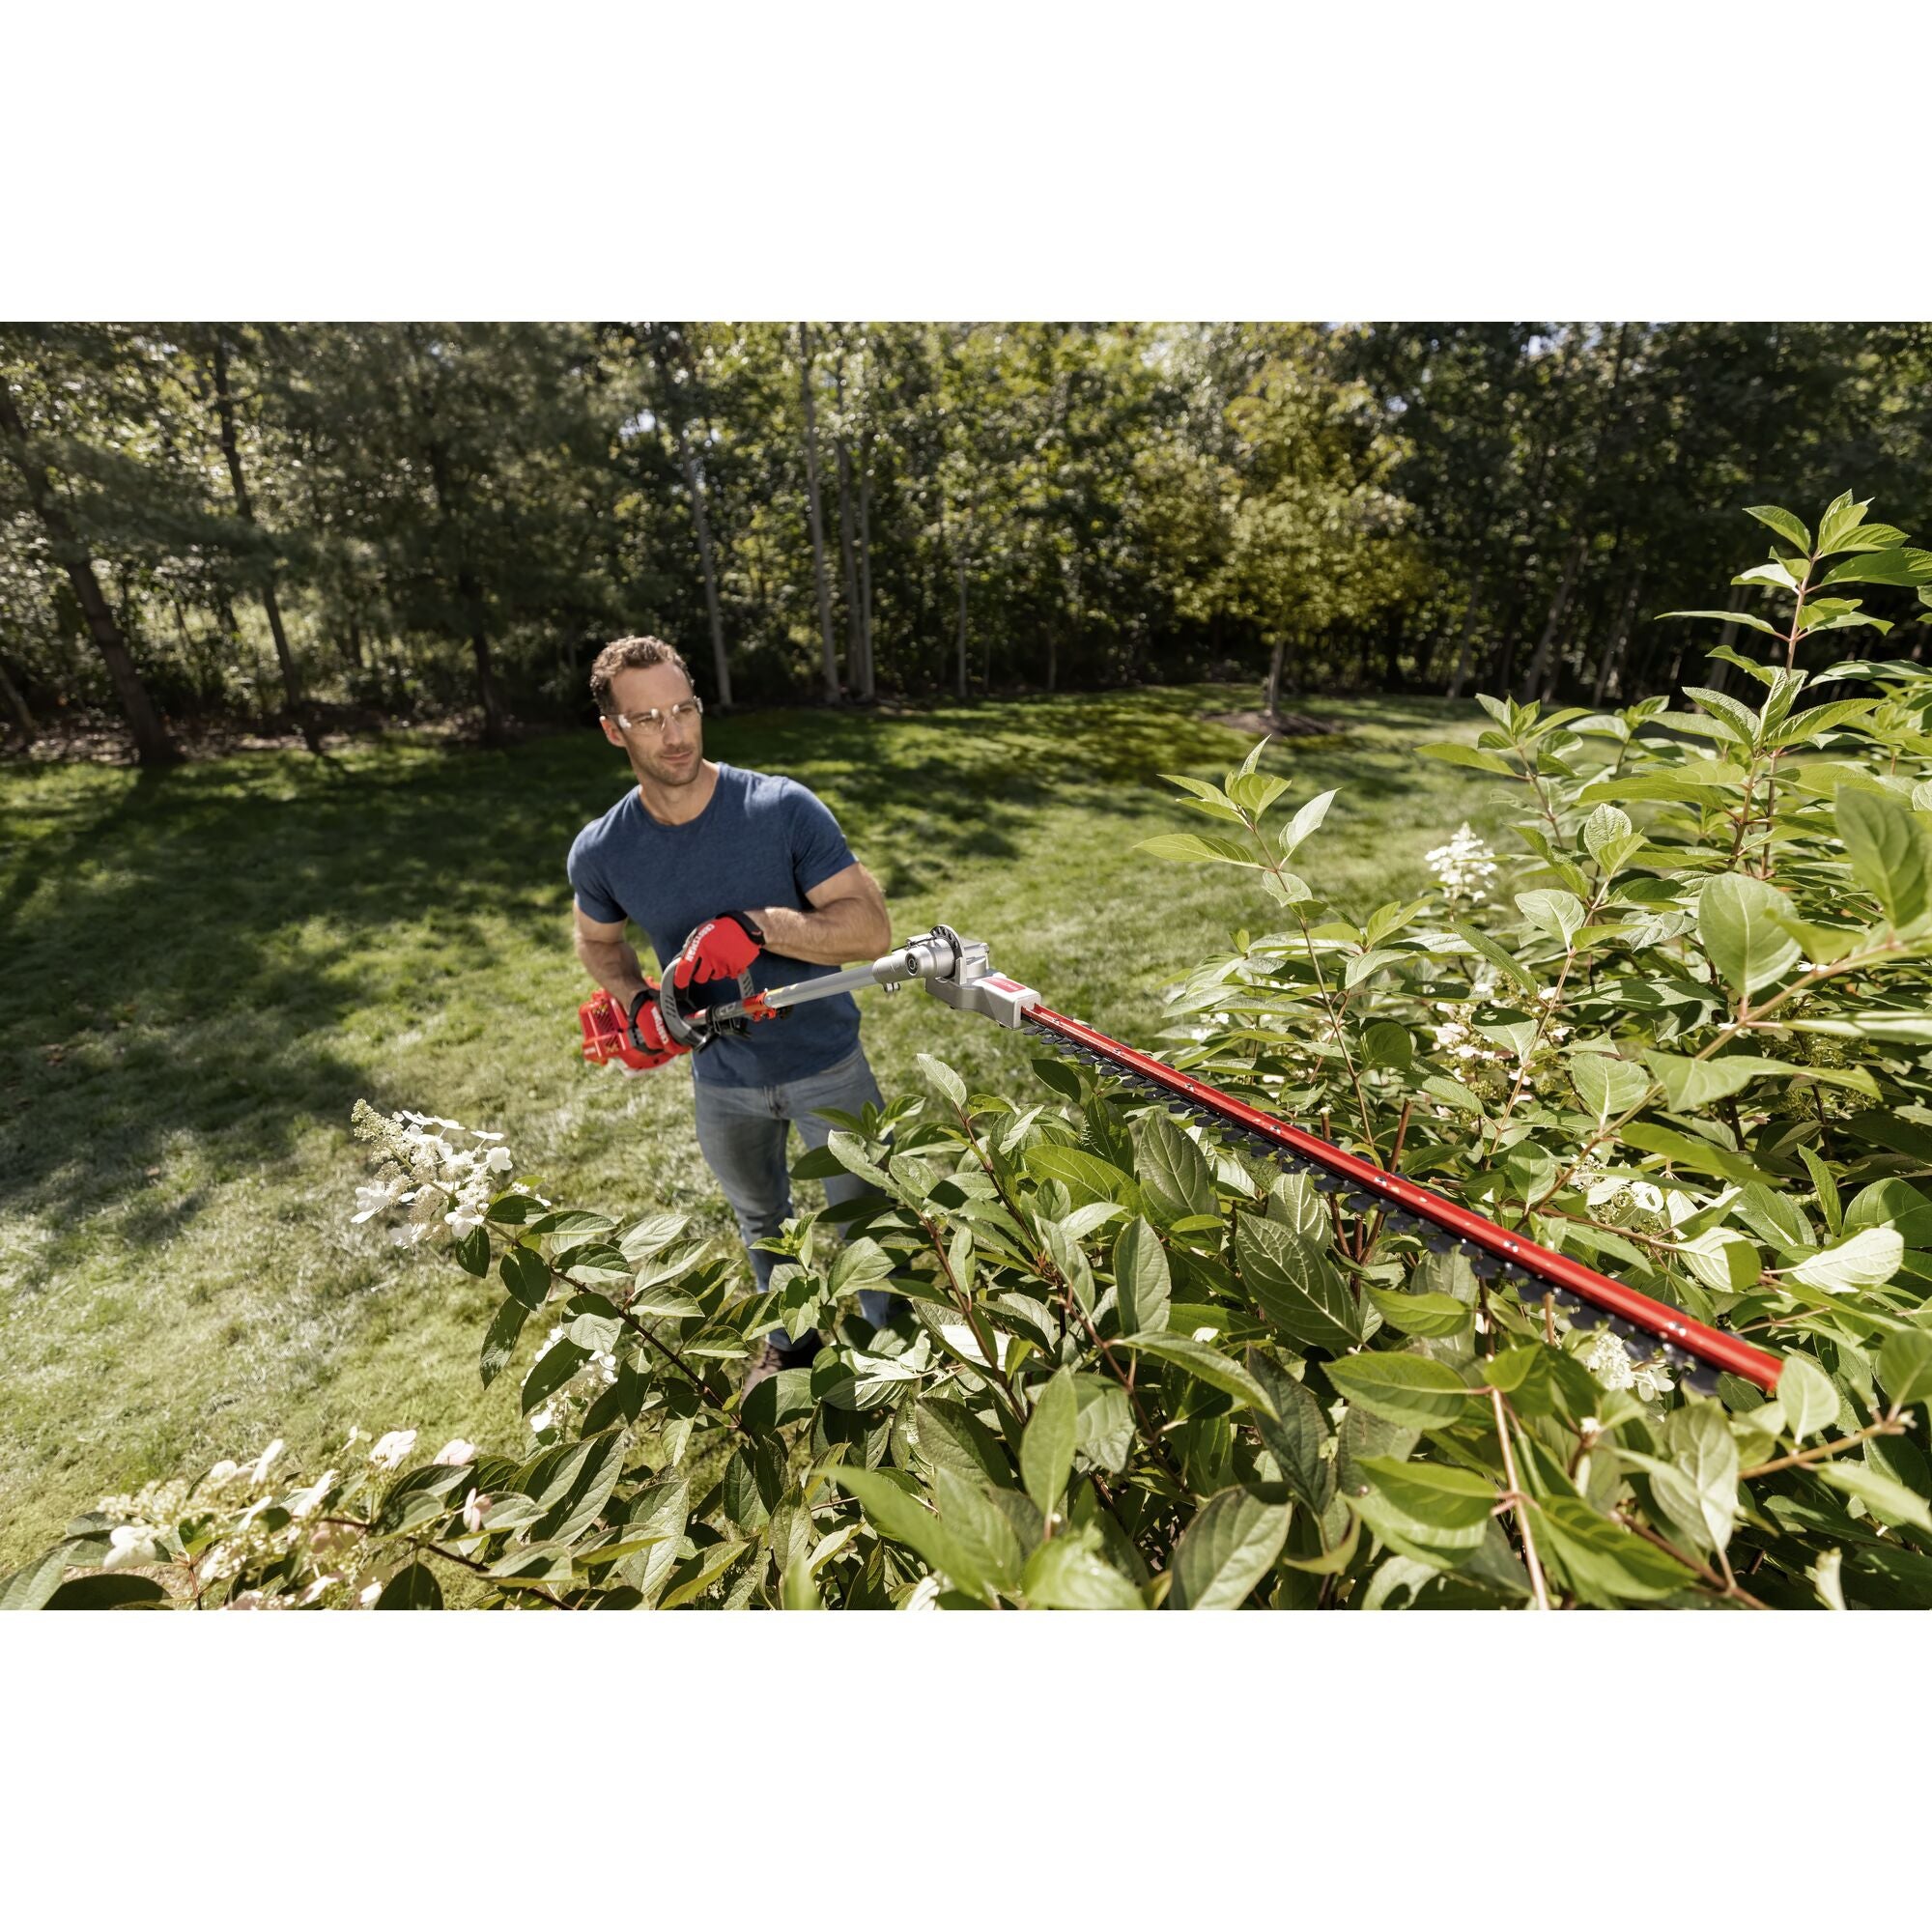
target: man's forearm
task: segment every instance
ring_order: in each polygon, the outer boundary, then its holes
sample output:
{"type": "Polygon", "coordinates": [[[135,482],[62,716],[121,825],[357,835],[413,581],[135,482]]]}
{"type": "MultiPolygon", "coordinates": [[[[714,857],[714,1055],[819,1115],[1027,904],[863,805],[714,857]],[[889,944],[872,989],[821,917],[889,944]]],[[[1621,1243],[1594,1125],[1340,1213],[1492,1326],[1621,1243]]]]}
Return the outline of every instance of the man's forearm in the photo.
{"type": "Polygon", "coordinates": [[[578,956],[591,977],[613,996],[627,1011],[638,993],[643,990],[645,983],[639,955],[633,946],[625,940],[594,941],[579,935],[576,947],[578,956]]]}
{"type": "Polygon", "coordinates": [[[869,895],[835,900],[825,906],[806,911],[781,907],[752,909],[752,915],[765,934],[764,951],[807,962],[836,966],[878,957],[892,948],[893,936],[884,901],[869,895]]]}

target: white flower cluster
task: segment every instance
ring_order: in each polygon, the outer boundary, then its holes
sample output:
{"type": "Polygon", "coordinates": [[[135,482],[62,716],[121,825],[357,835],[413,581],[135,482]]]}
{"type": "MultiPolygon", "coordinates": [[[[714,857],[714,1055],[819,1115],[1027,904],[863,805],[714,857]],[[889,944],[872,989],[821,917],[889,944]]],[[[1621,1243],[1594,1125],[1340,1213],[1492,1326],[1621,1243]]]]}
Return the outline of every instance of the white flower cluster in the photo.
{"type": "Polygon", "coordinates": [[[385,1119],[358,1100],[354,1119],[355,1133],[378,1146],[384,1158],[374,1182],[358,1186],[354,1225],[399,1207],[410,1210],[393,1235],[398,1245],[414,1246],[437,1226],[438,1216],[458,1240],[482,1224],[490,1202],[514,1163],[500,1133],[475,1129],[466,1130],[478,1147],[457,1147],[446,1136],[466,1133],[460,1122],[405,1110],[385,1119]]]}
{"type": "MultiPolygon", "coordinates": [[[[604,1391],[617,1381],[617,1365],[614,1355],[607,1350],[593,1350],[569,1380],[560,1385],[528,1417],[529,1428],[539,1435],[553,1429],[561,1429],[581,1411],[586,1409],[604,1391]]],[[[553,1326],[538,1355],[539,1359],[567,1334],[564,1325],[553,1326]]]]}
{"type": "MultiPolygon", "coordinates": [[[[367,1525],[384,1478],[410,1459],[419,1438],[416,1430],[388,1431],[357,1457],[349,1453],[369,1439],[360,1428],[351,1430],[337,1458],[350,1474],[331,1466],[311,1484],[284,1492],[269,1477],[285,1445],[273,1440],[251,1463],[223,1459],[193,1484],[178,1478],[148,1486],[136,1494],[101,1496],[99,1511],[113,1520],[102,1569],[175,1566],[197,1599],[246,1577],[263,1580],[225,1599],[224,1608],[372,1607],[401,1557],[372,1542],[367,1525]]],[[[438,1466],[462,1467],[476,1460],[478,1445],[454,1437],[433,1459],[438,1466]]]]}
{"type": "Polygon", "coordinates": [[[1467,1016],[1474,1009],[1450,1009],[1451,1017],[1433,1029],[1436,1048],[1462,1062],[1474,1064],[1463,1070],[1474,1070],[1487,1063],[1506,1065],[1514,1058],[1506,1049],[1487,1039],[1476,1033],[1467,1016]]]}
{"type": "Polygon", "coordinates": [[[1642,1402],[1653,1402],[1675,1388],[1661,1360],[1633,1362],[1619,1338],[1606,1329],[1599,1332],[1583,1358],[1585,1365],[1609,1391],[1632,1387],[1642,1402]]]}
{"type": "Polygon", "coordinates": [[[1451,904],[1479,903],[1488,895],[1484,885],[1498,872],[1494,852],[1464,822],[1447,843],[1429,852],[1424,859],[1435,875],[1451,904]]]}

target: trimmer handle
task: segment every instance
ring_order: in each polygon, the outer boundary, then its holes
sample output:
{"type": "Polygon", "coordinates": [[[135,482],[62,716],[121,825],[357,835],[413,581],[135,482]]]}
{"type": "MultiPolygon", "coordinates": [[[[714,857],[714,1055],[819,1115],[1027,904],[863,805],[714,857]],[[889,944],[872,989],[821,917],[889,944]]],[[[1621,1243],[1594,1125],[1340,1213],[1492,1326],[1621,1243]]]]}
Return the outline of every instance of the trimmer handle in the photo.
{"type": "MultiPolygon", "coordinates": [[[[667,970],[657,991],[657,1004],[665,1033],[670,1039],[694,1053],[702,1052],[723,1033],[741,1033],[747,1030],[750,1018],[737,1014],[714,1021],[706,1017],[706,1009],[684,1007],[672,974],[667,970]]],[[[753,975],[749,968],[737,977],[739,1001],[750,1001],[753,996],[753,975]]]]}

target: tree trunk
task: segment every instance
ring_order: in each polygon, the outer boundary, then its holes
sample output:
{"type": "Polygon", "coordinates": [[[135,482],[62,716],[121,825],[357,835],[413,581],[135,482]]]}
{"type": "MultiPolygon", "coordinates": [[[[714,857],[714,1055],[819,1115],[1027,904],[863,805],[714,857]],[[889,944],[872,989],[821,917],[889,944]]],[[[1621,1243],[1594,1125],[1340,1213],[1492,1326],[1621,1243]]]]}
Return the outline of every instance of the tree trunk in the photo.
{"type": "Polygon", "coordinates": [[[861,434],[858,499],[860,549],[860,602],[863,671],[862,699],[869,703],[876,696],[876,669],[874,650],[872,581],[869,534],[870,458],[872,436],[869,428],[861,434]]]}
{"type": "Polygon", "coordinates": [[[967,559],[962,546],[956,556],[957,593],[957,651],[958,696],[962,701],[968,696],[968,609],[967,559]]]}
{"type": "Polygon", "coordinates": [[[4,662],[0,662],[0,699],[13,719],[18,737],[17,749],[24,750],[34,743],[38,735],[37,724],[23,694],[6,669],[4,662]]]}
{"type": "Polygon", "coordinates": [[[1286,650],[1286,639],[1278,636],[1274,643],[1264,692],[1264,715],[1270,723],[1279,716],[1286,650]]]}
{"type": "MultiPolygon", "coordinates": [[[[228,374],[228,354],[225,336],[218,327],[214,332],[213,365],[220,444],[231,480],[240,517],[252,527],[259,527],[246,485],[228,374]]],[[[271,575],[262,583],[261,600],[270,625],[290,716],[296,723],[311,754],[323,752],[322,736],[305,696],[287,637],[271,575]]]]}
{"type": "Polygon", "coordinates": [[[103,660],[135,743],[138,760],[144,767],[156,768],[180,762],[183,754],[172,740],[139,674],[123,633],[96,578],[93,558],[77,537],[63,506],[49,488],[46,469],[31,449],[25,426],[5,381],[0,379],[0,428],[13,459],[25,482],[29,497],[80,606],[91,636],[103,660]]]}
{"type": "Polygon", "coordinates": [[[1459,700],[1472,668],[1472,656],[1477,617],[1480,610],[1484,575],[1479,568],[1470,578],[1457,663],[1446,696],[1452,701],[1459,700]]]}
{"type": "Polygon", "coordinates": [[[846,587],[846,691],[853,698],[866,696],[866,636],[858,609],[858,548],[852,527],[852,454],[847,450],[842,426],[833,439],[833,454],[838,458],[838,559],[846,587]]]}
{"type": "Polygon", "coordinates": [[[506,742],[507,736],[504,718],[495,680],[490,640],[480,616],[480,597],[472,581],[466,595],[472,609],[479,611],[471,633],[470,642],[484,716],[484,737],[486,743],[495,746],[506,742]]]}
{"type": "Polygon", "coordinates": [[[1567,607],[1586,547],[1585,539],[1578,535],[1573,546],[1568,562],[1520,694],[1522,702],[1538,696],[1550,670],[1551,653],[1559,623],[1567,607]]]}
{"type": "Polygon", "coordinates": [[[712,650],[715,690],[720,710],[728,710],[733,703],[728,660],[724,640],[714,551],[703,478],[691,445],[684,414],[678,408],[669,365],[661,339],[653,332],[650,345],[665,387],[666,409],[680,468],[686,483],[698,547],[712,650]]]}
{"type": "Polygon", "coordinates": [[[468,536],[455,524],[451,510],[452,492],[447,451],[434,428],[435,403],[425,379],[412,326],[406,325],[417,384],[416,396],[426,425],[423,442],[445,552],[457,557],[457,595],[469,618],[469,637],[477,672],[478,696],[483,716],[483,742],[492,747],[507,743],[506,724],[496,686],[481,585],[468,558],[468,536]]]}
{"type": "Polygon", "coordinates": [[[1616,624],[1599,666],[1592,696],[1592,705],[1601,707],[1625,652],[1643,579],[1643,571],[1639,569],[1634,574],[1616,624]]]}
{"type": "Polygon", "coordinates": [[[808,506],[823,652],[824,694],[827,703],[838,703],[840,695],[826,560],[814,406],[811,392],[809,326],[802,322],[798,325],[808,478],[808,506]]]}

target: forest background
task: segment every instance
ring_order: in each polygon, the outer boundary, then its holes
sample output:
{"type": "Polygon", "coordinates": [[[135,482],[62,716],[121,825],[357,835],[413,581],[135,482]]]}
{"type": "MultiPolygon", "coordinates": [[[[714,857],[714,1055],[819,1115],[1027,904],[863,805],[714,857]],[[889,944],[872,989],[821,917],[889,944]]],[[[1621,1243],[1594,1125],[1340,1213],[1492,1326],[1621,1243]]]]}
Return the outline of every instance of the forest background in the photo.
{"type": "MultiPolygon", "coordinates": [[[[680,642],[709,704],[853,702],[1252,676],[1273,710],[1296,691],[1498,694],[1600,703],[1674,689],[1709,642],[1652,615],[1703,602],[1743,503],[1819,499],[1849,480],[1917,527],[1932,486],[1932,324],[1776,323],[1179,324],[13,324],[0,327],[0,710],[11,749],[171,761],[197,744],[434,724],[495,741],[584,717],[587,661],[610,636],[647,630],[680,642]]],[[[1895,632],[1888,652],[1918,657],[1923,622],[1895,632]]]]}

